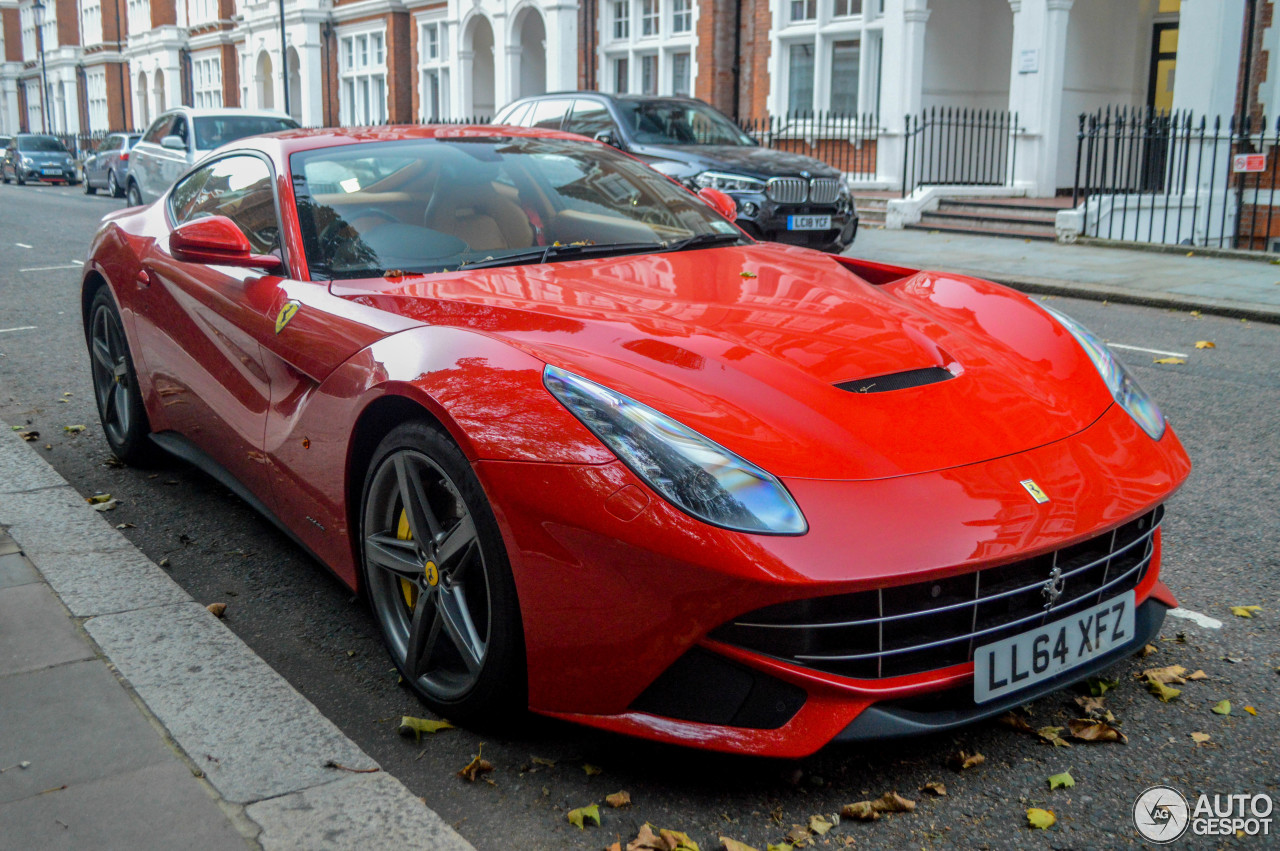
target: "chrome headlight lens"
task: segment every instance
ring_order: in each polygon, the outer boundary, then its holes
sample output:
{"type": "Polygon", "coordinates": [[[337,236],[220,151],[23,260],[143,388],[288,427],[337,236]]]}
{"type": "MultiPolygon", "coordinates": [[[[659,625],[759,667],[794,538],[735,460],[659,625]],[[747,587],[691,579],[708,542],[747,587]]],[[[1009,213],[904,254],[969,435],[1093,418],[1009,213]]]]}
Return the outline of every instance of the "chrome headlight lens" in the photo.
{"type": "Polygon", "coordinates": [[[694,179],[695,184],[701,188],[712,188],[726,192],[739,191],[762,192],[766,189],[764,181],[740,175],[710,171],[699,173],[694,179]]]}
{"type": "Polygon", "coordinates": [[[665,415],[615,391],[549,364],[544,371],[544,382],[549,391],[635,473],[664,498],[688,514],[708,523],[737,531],[799,536],[807,531],[807,523],[794,499],[774,476],[665,415]]]}
{"type": "Polygon", "coordinates": [[[1165,431],[1166,420],[1152,397],[1145,392],[1101,339],[1065,314],[1040,305],[1066,328],[1085,350],[1115,399],[1153,440],[1159,440],[1165,431]]]}

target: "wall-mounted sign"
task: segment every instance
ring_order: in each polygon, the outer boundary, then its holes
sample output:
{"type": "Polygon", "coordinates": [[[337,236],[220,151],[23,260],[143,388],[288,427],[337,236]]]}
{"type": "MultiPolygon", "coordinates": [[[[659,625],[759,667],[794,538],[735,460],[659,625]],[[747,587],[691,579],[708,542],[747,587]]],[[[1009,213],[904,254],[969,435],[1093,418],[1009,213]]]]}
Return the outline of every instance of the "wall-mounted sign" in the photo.
{"type": "Polygon", "coordinates": [[[1245,173],[1262,172],[1266,170],[1266,154],[1239,154],[1233,156],[1232,165],[1232,169],[1234,173],[1245,173]]]}
{"type": "Polygon", "coordinates": [[[1038,73],[1038,49],[1026,49],[1019,52],[1018,74],[1038,73]]]}

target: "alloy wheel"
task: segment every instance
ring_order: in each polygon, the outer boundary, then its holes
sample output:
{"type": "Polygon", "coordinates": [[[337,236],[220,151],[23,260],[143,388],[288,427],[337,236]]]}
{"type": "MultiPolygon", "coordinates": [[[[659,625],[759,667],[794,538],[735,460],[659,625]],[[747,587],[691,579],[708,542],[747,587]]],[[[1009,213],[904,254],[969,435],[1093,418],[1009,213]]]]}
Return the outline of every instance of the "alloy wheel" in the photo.
{"type": "Polygon", "coordinates": [[[108,177],[107,188],[108,194],[112,197],[120,197],[121,195],[114,171],[110,171],[108,177]]]}
{"type": "Polygon", "coordinates": [[[116,446],[123,444],[129,436],[133,413],[131,394],[134,390],[127,359],[127,347],[119,321],[112,311],[102,306],[93,315],[90,336],[94,390],[104,428],[111,443],[116,446]]]}
{"type": "Polygon", "coordinates": [[[141,206],[143,203],[139,190],[136,183],[130,181],[126,195],[127,206],[132,207],[141,206]]]}
{"type": "Polygon", "coordinates": [[[446,702],[461,700],[474,689],[488,656],[494,619],[492,588],[474,519],[458,487],[441,466],[421,451],[401,448],[384,458],[369,483],[364,513],[363,544],[369,595],[391,650],[402,670],[428,696],[446,702]]]}

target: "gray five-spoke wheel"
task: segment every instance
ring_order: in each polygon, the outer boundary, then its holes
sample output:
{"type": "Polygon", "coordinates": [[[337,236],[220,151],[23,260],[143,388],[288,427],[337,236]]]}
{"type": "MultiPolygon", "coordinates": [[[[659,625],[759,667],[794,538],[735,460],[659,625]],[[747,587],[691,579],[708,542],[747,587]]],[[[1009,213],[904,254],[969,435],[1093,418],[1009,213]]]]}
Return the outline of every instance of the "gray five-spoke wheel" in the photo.
{"type": "Polygon", "coordinates": [[[363,546],[369,595],[392,650],[402,669],[425,694],[442,701],[456,701],[474,689],[489,652],[493,622],[493,595],[475,522],[458,486],[436,462],[422,452],[402,447],[384,458],[370,480],[363,521],[363,546]]]}
{"type": "Polygon", "coordinates": [[[117,316],[104,306],[97,309],[93,315],[90,334],[90,345],[94,388],[99,411],[106,432],[114,445],[123,444],[129,436],[133,414],[131,394],[133,389],[127,357],[127,345],[117,316]]]}

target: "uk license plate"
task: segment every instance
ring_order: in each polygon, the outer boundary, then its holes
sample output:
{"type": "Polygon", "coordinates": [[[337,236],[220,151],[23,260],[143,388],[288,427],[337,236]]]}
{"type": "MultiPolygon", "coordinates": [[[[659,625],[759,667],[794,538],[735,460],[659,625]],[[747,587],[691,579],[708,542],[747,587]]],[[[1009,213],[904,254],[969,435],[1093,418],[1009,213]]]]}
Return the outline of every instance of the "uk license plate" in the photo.
{"type": "Polygon", "coordinates": [[[975,652],[974,701],[980,704],[1027,688],[1085,663],[1131,641],[1134,635],[1134,592],[1130,591],[1091,608],[1009,638],[980,647],[975,652]]]}
{"type": "Polygon", "coordinates": [[[792,215],[788,217],[788,230],[796,231],[801,230],[826,230],[831,228],[831,215],[792,215]]]}
{"type": "Polygon", "coordinates": [[[62,171],[58,168],[45,168],[41,170],[43,175],[61,175],[62,171]]]}

